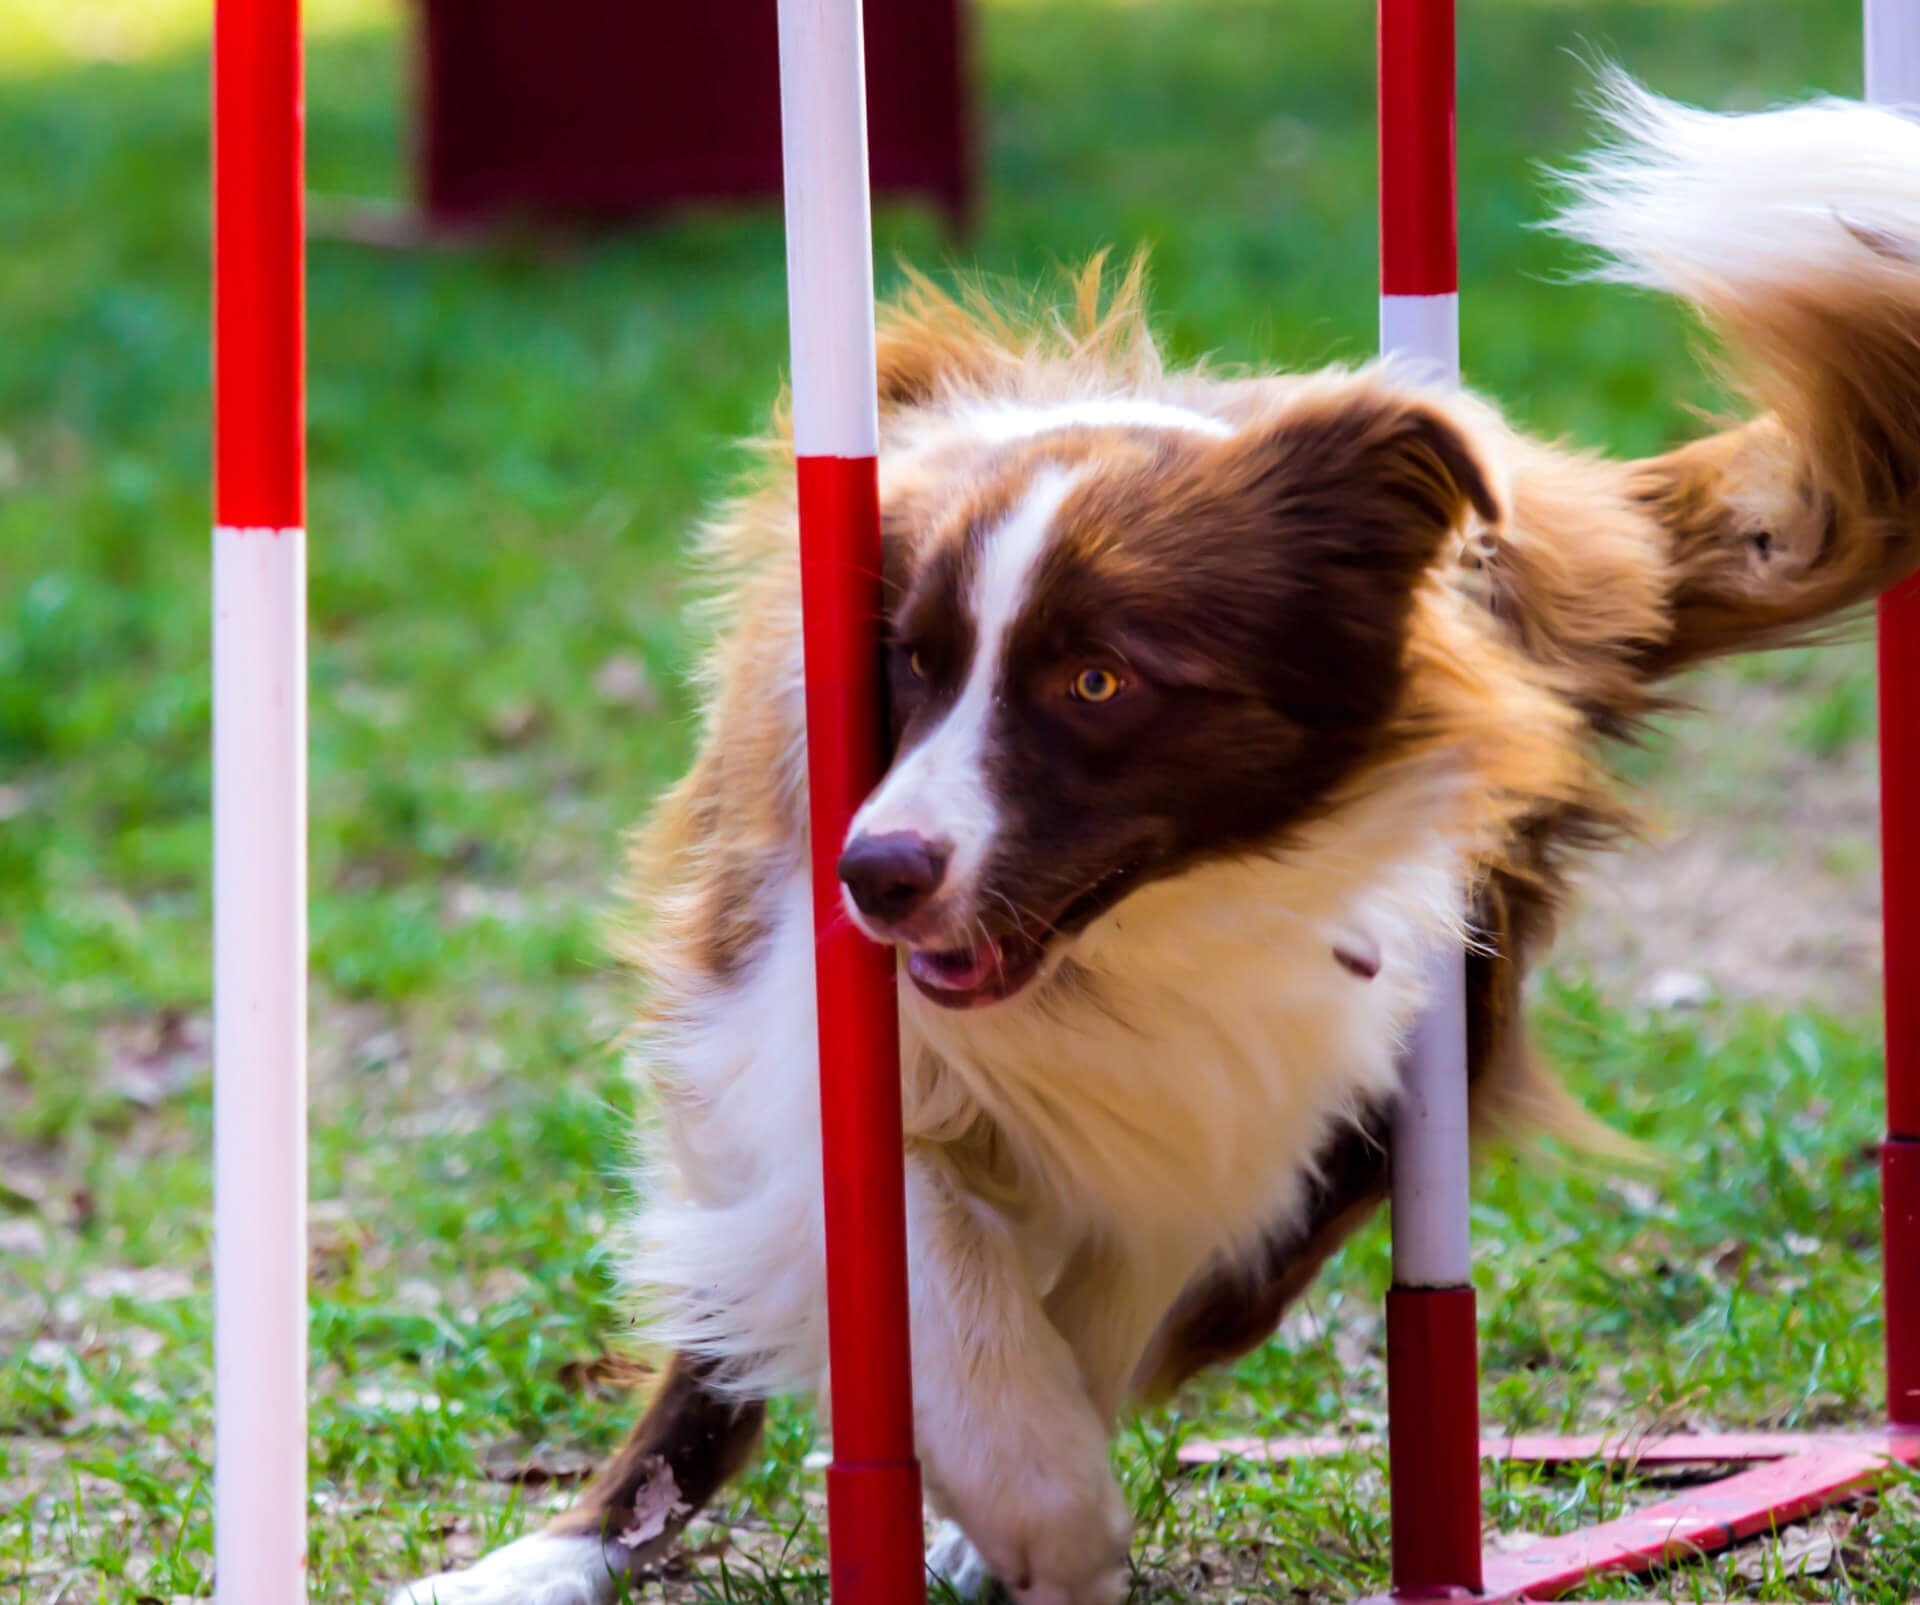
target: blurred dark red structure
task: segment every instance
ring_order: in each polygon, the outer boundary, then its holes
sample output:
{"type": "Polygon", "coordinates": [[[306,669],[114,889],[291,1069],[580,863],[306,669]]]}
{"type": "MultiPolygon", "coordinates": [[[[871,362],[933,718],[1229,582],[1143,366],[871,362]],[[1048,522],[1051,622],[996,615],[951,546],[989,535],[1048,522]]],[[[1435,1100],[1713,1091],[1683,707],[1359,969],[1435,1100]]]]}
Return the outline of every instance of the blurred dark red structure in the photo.
{"type": "MultiPolygon", "coordinates": [[[[776,0],[421,0],[416,144],[420,203],[432,228],[463,228],[508,216],[611,222],[700,200],[778,196],[781,182],[776,0]]],[[[865,27],[871,173],[875,194],[917,194],[938,203],[957,230],[966,226],[974,197],[963,0],[866,0],[865,27]]]]}

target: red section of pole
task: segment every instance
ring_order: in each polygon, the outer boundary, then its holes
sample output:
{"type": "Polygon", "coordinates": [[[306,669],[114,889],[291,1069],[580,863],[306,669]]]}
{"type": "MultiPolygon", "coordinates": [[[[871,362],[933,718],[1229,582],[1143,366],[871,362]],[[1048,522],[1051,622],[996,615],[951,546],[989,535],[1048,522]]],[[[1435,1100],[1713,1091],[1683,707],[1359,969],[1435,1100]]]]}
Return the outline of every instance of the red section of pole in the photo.
{"type": "Polygon", "coordinates": [[[1883,1262],[1889,1413],[1896,1425],[1920,1426],[1920,582],[1910,580],[1882,599],[1879,618],[1879,711],[1885,987],[1886,1078],[1888,1135],[1882,1151],[1883,1207],[1883,1262]]]}
{"type": "Polygon", "coordinates": [[[840,901],[837,863],[851,817],[879,776],[883,750],[883,690],[876,636],[881,607],[877,469],[873,458],[803,457],[798,460],[817,993],[819,1011],[834,1460],[828,1473],[831,1594],[836,1605],[908,1605],[925,1599],[920,1480],[914,1449],[904,1216],[899,1046],[893,950],[870,942],[851,924],[840,901]]]}
{"type": "Polygon", "coordinates": [[[1378,0],[1378,66],[1382,295],[1448,295],[1457,289],[1455,141],[1455,28],[1453,0],[1378,0]]]}
{"type": "Polygon", "coordinates": [[[1889,1418],[1895,1426],[1920,1428],[1920,1140],[1889,1137],[1882,1148],[1884,1300],[1887,1342],[1889,1418]]]}
{"type": "Polygon", "coordinates": [[[216,524],[238,527],[286,528],[304,526],[303,126],[298,0],[219,0],[215,18],[214,283],[216,524]]]}
{"type": "Polygon", "coordinates": [[[1393,1591],[1401,1599],[1447,1598],[1481,1591],[1480,1502],[1476,1308],[1472,1288],[1423,1289],[1395,1288],[1388,1293],[1387,1348],[1393,1591]]]}
{"type": "Polygon", "coordinates": [[[1882,862],[1884,906],[1887,1116],[1891,1135],[1920,1140],[1920,582],[1910,580],[1884,597],[1880,605],[1878,646],[1882,862]]]}

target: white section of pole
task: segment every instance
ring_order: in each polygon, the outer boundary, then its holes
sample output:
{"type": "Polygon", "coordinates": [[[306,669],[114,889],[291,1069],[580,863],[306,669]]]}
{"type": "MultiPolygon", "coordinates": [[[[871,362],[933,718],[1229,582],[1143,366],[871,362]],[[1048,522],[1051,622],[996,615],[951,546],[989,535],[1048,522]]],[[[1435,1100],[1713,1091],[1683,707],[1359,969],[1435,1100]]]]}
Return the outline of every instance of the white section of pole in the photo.
{"type": "Polygon", "coordinates": [[[213,781],[214,809],[215,1480],[216,1586],[220,1605],[296,1605],[306,1599],[306,737],[305,532],[221,527],[214,531],[213,781]]]}
{"type": "MultiPolygon", "coordinates": [[[[1470,1191],[1464,953],[1454,944],[1429,960],[1430,1001],[1414,1032],[1403,1073],[1404,1089],[1392,1136],[1392,1260],[1394,1285],[1405,1288],[1457,1287],[1470,1281],[1470,1191]]],[[[1454,387],[1459,383],[1458,294],[1381,296],[1381,351],[1427,382],[1454,387]]]]}
{"type": "Polygon", "coordinates": [[[1408,373],[1432,383],[1455,387],[1459,381],[1458,294],[1384,295],[1380,298],[1380,352],[1397,357],[1408,373]]]}
{"type": "Polygon", "coordinates": [[[860,5],[846,0],[779,0],[784,170],[795,450],[799,456],[872,457],[877,453],[873,266],[864,93],[864,52],[860,5]]]}
{"type": "Polygon", "coordinates": [[[1405,1288],[1458,1287],[1471,1280],[1470,1161],[1465,1003],[1465,955],[1457,944],[1432,954],[1429,963],[1430,999],[1409,1044],[1401,1103],[1396,1111],[1392,1143],[1392,1264],[1394,1285],[1405,1288]]]}
{"type": "Polygon", "coordinates": [[[1867,99],[1879,103],[1920,109],[1920,4],[1913,0],[1866,0],[1864,11],[1865,74],[1867,99]]]}

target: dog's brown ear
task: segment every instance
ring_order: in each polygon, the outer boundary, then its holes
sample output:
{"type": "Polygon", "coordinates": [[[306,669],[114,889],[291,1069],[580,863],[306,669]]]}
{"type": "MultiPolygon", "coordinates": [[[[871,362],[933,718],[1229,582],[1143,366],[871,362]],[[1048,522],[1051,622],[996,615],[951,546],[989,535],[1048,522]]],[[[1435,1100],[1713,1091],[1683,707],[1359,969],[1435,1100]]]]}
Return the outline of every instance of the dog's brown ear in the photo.
{"type": "Polygon", "coordinates": [[[1287,413],[1251,449],[1252,471],[1260,475],[1271,498],[1270,512],[1289,541],[1305,549],[1391,572],[1420,572],[1433,561],[1444,539],[1471,511],[1491,525],[1500,522],[1500,510],[1483,468],[1462,432],[1429,402],[1370,389],[1287,413]]]}
{"type": "Polygon", "coordinates": [[[1407,622],[1417,584],[1443,558],[1450,535],[1471,517],[1497,522],[1500,510],[1472,446],[1452,421],[1428,401],[1360,378],[1296,400],[1276,415],[1213,447],[1199,466],[1200,492],[1192,525],[1224,539],[1191,538],[1184,560],[1203,566],[1214,551],[1228,556],[1236,571],[1215,588],[1242,624],[1250,658],[1264,665],[1266,695],[1298,722],[1361,730],[1387,714],[1399,692],[1407,622]]]}
{"type": "Polygon", "coordinates": [[[1219,448],[1225,460],[1215,470],[1244,517],[1260,522],[1265,541],[1249,540],[1283,573],[1289,590],[1355,625],[1371,619],[1398,629],[1416,581],[1439,560],[1449,536],[1471,515],[1498,524],[1501,512],[1483,467],[1463,433],[1430,402],[1361,383],[1351,389],[1307,401],[1219,448]]]}

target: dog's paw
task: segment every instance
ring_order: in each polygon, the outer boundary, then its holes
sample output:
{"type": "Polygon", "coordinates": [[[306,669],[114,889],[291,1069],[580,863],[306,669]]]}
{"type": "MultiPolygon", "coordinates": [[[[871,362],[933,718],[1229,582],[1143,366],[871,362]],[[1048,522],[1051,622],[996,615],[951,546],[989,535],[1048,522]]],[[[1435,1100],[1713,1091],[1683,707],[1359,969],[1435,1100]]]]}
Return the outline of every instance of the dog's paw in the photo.
{"type": "Polygon", "coordinates": [[[438,1574],[400,1588],[388,1605],[609,1605],[617,1597],[617,1584],[599,1539],[536,1534],[495,1550],[465,1570],[438,1574]]]}
{"type": "Polygon", "coordinates": [[[1118,1605],[1128,1595],[1131,1579],[1129,1563],[1130,1512],[1106,1465],[1103,1442],[1096,1457],[1031,1469],[1031,1475],[1005,1479],[987,1504],[962,1511],[974,1539],[976,1570],[1001,1584],[1017,1605],[1118,1605]]]}
{"type": "Polygon", "coordinates": [[[940,1524],[927,1550],[926,1565],[932,1579],[948,1588],[962,1605],[1009,1605],[1011,1595],[995,1576],[978,1550],[955,1522],[945,1521],[940,1524]]]}

